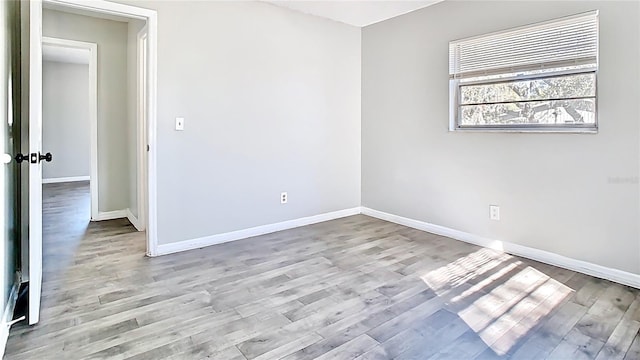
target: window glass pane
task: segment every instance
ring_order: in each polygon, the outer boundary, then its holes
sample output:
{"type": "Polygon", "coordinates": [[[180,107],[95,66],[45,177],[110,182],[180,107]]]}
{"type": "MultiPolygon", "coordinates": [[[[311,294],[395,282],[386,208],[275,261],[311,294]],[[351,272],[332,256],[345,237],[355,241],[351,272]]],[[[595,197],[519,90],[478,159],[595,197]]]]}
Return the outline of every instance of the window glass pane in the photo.
{"type": "Polygon", "coordinates": [[[494,83],[490,84],[468,85],[463,85],[460,87],[461,95],[461,104],[481,104],[501,102],[554,99],[561,99],[581,97],[595,97],[595,73],[585,73],[583,74],[577,74],[543,78],[494,83]]]}
{"type": "Polygon", "coordinates": [[[588,99],[549,101],[528,101],[499,104],[475,105],[462,105],[460,109],[461,113],[460,126],[490,126],[495,125],[510,126],[539,124],[544,125],[595,125],[595,99],[588,99]]]}

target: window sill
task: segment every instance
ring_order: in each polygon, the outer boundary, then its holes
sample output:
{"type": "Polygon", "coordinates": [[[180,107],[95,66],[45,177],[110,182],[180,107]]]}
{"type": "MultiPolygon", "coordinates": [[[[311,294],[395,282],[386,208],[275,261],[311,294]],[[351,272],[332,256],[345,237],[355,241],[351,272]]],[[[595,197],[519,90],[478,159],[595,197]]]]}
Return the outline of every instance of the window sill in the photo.
{"type": "Polygon", "coordinates": [[[585,129],[577,128],[562,129],[554,128],[529,128],[525,129],[507,128],[450,128],[449,132],[479,133],[523,133],[566,134],[598,134],[599,130],[596,128],[583,128],[585,129]]]}

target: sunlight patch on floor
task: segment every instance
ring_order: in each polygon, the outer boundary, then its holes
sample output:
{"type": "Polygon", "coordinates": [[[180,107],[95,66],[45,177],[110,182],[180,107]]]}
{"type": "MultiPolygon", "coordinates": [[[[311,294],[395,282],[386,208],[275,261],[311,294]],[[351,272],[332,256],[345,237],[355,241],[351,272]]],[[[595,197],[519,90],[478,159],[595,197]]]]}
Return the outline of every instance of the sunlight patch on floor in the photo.
{"type": "Polygon", "coordinates": [[[422,276],[422,280],[444,299],[448,310],[455,312],[497,355],[505,355],[522,337],[539,324],[540,320],[551,313],[573,290],[532,267],[526,265],[513,256],[488,249],[481,249],[422,276]]]}
{"type": "Polygon", "coordinates": [[[501,265],[513,258],[507,254],[501,253],[488,249],[481,249],[431,272],[430,272],[421,277],[431,288],[437,292],[453,288],[468,282],[472,278],[482,275],[501,265]]]}

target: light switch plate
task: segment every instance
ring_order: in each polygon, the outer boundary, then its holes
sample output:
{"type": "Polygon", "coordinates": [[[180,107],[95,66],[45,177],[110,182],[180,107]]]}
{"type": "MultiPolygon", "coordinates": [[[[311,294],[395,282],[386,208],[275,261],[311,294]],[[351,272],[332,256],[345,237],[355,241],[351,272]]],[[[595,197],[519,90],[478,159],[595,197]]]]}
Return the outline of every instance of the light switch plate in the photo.
{"type": "Polygon", "coordinates": [[[184,118],[180,117],[177,117],[175,123],[175,130],[178,131],[183,131],[184,129],[184,118]]]}

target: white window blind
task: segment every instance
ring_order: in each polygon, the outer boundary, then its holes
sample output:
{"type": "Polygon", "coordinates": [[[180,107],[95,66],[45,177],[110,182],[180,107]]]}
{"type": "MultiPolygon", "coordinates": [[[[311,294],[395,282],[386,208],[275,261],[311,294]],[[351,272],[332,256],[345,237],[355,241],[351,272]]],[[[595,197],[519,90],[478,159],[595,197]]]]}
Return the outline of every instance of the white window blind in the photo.
{"type": "Polygon", "coordinates": [[[450,77],[454,79],[503,74],[553,68],[581,65],[592,65],[597,68],[598,44],[598,11],[593,11],[588,13],[572,16],[508,30],[450,42],[449,49],[450,77]]]}

